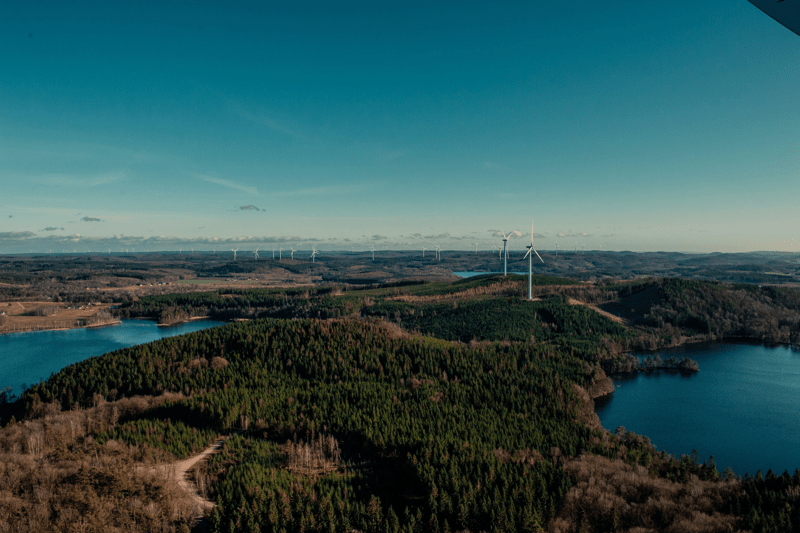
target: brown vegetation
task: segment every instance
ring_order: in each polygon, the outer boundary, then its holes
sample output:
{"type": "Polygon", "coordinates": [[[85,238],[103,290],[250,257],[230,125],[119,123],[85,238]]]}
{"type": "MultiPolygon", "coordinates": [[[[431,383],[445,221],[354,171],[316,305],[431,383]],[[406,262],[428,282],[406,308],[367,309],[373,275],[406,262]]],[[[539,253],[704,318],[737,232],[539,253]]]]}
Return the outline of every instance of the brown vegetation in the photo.
{"type": "Polygon", "coordinates": [[[112,316],[109,310],[109,304],[96,304],[76,305],[60,302],[48,302],[35,301],[31,302],[8,302],[0,303],[0,311],[5,313],[0,321],[0,333],[19,331],[24,331],[58,329],[99,326],[119,322],[116,318],[112,316]]]}
{"type": "Polygon", "coordinates": [[[741,531],[737,518],[721,512],[726,499],[741,491],[740,482],[732,479],[724,481],[701,481],[691,474],[685,484],[651,476],[645,467],[630,465],[620,460],[611,460],[600,456],[582,455],[563,460],[563,468],[577,481],[567,494],[564,507],[550,528],[553,533],[589,533],[611,531],[635,533],[708,533],[741,531]]]}
{"type": "Polygon", "coordinates": [[[41,405],[35,419],[8,425],[0,434],[0,526],[0,532],[54,532],[58,531],[83,532],[171,532],[184,530],[193,519],[194,508],[191,501],[178,486],[175,479],[168,479],[153,470],[134,467],[143,460],[171,459],[166,452],[146,447],[131,447],[112,440],[100,445],[90,436],[94,432],[112,427],[120,417],[141,412],[176,396],[152,398],[129,398],[113,402],[98,401],[98,406],[89,409],[61,412],[56,404],[41,405]]]}
{"type": "Polygon", "coordinates": [[[316,438],[312,435],[308,442],[287,442],[281,449],[286,455],[286,465],[288,470],[299,475],[309,477],[315,477],[326,474],[337,469],[341,461],[341,454],[337,440],[331,435],[319,434],[316,438]]]}

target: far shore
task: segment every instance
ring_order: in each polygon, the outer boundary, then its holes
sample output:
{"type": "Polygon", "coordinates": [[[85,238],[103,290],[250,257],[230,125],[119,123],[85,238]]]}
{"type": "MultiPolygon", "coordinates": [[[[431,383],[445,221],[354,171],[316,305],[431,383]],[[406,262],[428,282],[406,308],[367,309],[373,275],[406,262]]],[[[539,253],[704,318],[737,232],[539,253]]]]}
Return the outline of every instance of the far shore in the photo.
{"type": "MultiPolygon", "coordinates": [[[[156,324],[160,327],[172,327],[180,325],[186,323],[199,320],[214,319],[209,316],[197,316],[195,317],[190,317],[186,319],[179,320],[163,323],[156,324]]],[[[151,320],[153,319],[146,318],[145,319],[151,320]]],[[[217,318],[213,320],[218,320],[217,318]]]]}
{"type": "Polygon", "coordinates": [[[121,320],[117,319],[112,321],[106,322],[100,324],[82,325],[77,325],[69,327],[53,327],[41,326],[10,330],[0,331],[0,335],[16,333],[25,333],[41,331],[66,331],[76,329],[96,329],[113,326],[121,324],[121,320]]]}

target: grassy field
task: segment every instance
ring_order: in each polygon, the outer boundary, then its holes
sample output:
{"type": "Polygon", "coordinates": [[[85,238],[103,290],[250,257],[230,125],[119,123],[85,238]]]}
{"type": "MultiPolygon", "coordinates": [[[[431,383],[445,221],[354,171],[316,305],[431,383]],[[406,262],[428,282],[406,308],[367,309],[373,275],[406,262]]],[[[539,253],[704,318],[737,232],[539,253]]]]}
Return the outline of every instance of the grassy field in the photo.
{"type": "Polygon", "coordinates": [[[5,333],[17,331],[25,331],[55,329],[66,329],[86,326],[91,324],[93,318],[97,319],[98,312],[108,310],[111,304],[81,305],[47,301],[35,301],[31,302],[0,302],[0,313],[6,313],[0,316],[0,333],[5,333]],[[30,316],[38,309],[46,309],[46,316],[30,316]]]}

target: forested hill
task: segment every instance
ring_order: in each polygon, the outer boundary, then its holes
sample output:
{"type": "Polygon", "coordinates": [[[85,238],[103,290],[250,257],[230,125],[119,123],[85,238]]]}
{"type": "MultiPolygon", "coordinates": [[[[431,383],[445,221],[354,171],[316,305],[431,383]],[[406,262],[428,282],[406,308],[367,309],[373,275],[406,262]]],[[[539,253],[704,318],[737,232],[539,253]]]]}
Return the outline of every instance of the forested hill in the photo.
{"type": "Polygon", "coordinates": [[[603,309],[628,319],[631,324],[661,339],[649,339],[653,344],[660,345],[665,341],[675,344],[687,337],[717,338],[738,337],[767,341],[800,345],[800,290],[786,287],[761,286],[741,284],[737,285],[670,278],[650,280],[622,285],[611,285],[606,288],[608,293],[601,301],[603,309]]]}
{"type": "Polygon", "coordinates": [[[131,419],[121,419],[112,431],[97,436],[184,453],[192,431],[166,431],[164,420],[205,431],[223,432],[244,428],[246,437],[236,441],[238,463],[222,475],[215,495],[220,504],[211,521],[226,531],[262,529],[300,531],[306,529],[382,531],[445,531],[451,528],[500,531],[535,530],[555,517],[572,482],[552,459],[587,452],[625,458],[661,474],[681,477],[705,471],[696,464],[674,464],[639,440],[612,439],[576,419],[583,401],[574,386],[590,384],[597,370],[578,359],[566,357],[543,345],[489,343],[473,348],[428,338],[394,338],[384,325],[360,322],[281,321],[269,319],[214,328],[108,354],[71,366],[24,394],[22,400],[29,414],[42,410],[42,405],[54,401],[66,408],[88,407],[102,397],[181,391],[189,398],[131,419]],[[273,447],[292,441],[313,447],[318,435],[334,440],[339,459],[318,448],[324,476],[302,476],[302,469],[285,469],[286,450],[273,447]],[[151,438],[163,430],[164,439],[151,438]]]}
{"type": "MultiPolygon", "coordinates": [[[[619,428],[613,435],[599,427],[588,390],[605,376],[598,363],[622,346],[653,338],[698,333],[689,311],[717,320],[713,311],[742,291],[751,294],[748,305],[765,296],[763,290],[659,280],[622,284],[585,285],[558,279],[537,278],[535,302],[526,301],[527,278],[494,276],[455,283],[420,283],[347,292],[335,288],[215,292],[142,299],[122,311],[132,315],[218,313],[252,319],[117,351],[73,365],[28,390],[16,402],[0,405],[0,447],[10,460],[0,473],[0,484],[11,497],[0,499],[0,518],[21,531],[50,531],[70,513],[55,503],[68,487],[80,487],[84,514],[110,508],[124,509],[82,524],[85,531],[104,531],[105,522],[129,515],[133,523],[120,522],[117,530],[174,531],[184,518],[156,521],[159,492],[103,465],[117,464],[138,472],[127,457],[146,463],[163,456],[186,457],[220,435],[231,435],[223,450],[194,476],[218,505],[207,518],[212,531],[450,532],[455,531],[548,531],[565,533],[619,531],[800,531],[800,473],[722,479],[711,458],[672,457],[652,447],[647,438],[619,428]],[[643,302],[641,314],[630,313],[627,326],[574,301],[629,306],[635,297],[643,302]],[[706,291],[713,291],[720,302],[696,307],[706,291]],[[35,473],[54,470],[51,486],[35,473]],[[80,413],[94,421],[74,423],[80,413]]],[[[784,294],[779,301],[789,311],[791,298],[784,294]]]]}

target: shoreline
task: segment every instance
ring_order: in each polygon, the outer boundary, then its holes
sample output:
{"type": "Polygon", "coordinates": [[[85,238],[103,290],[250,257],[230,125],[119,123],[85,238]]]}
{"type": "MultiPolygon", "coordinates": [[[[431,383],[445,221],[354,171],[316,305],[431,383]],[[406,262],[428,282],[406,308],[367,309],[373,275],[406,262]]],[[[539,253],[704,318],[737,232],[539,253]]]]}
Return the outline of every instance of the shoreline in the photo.
{"type": "Polygon", "coordinates": [[[121,319],[117,319],[110,322],[99,324],[83,325],[71,327],[38,327],[5,331],[0,331],[0,336],[8,334],[24,333],[28,333],[44,331],[68,331],[78,329],[87,329],[108,327],[121,324],[121,319]]]}
{"type": "MultiPolygon", "coordinates": [[[[190,317],[186,319],[164,323],[157,323],[157,327],[172,327],[198,320],[218,320],[213,318],[210,316],[197,316],[195,317],[190,317]]],[[[150,318],[142,317],[137,318],[149,320],[155,320],[150,318]]]]}

